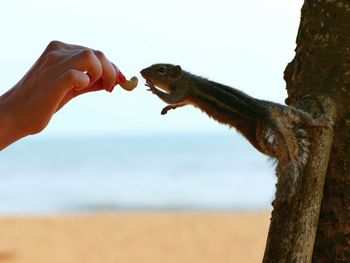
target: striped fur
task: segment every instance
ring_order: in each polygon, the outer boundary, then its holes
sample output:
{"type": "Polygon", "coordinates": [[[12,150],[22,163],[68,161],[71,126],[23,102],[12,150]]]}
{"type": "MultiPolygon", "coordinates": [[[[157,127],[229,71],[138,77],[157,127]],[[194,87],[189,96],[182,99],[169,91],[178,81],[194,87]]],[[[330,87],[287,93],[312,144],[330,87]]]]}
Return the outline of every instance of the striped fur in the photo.
{"type": "Polygon", "coordinates": [[[220,123],[228,125],[239,132],[258,150],[264,154],[276,160],[277,163],[276,172],[278,179],[277,187],[282,199],[290,199],[294,194],[296,189],[299,176],[303,169],[307,161],[309,153],[309,142],[307,132],[303,127],[306,125],[315,126],[324,126],[324,121],[319,122],[311,117],[311,115],[302,111],[283,105],[268,101],[256,99],[239,90],[192,74],[184,71],[179,74],[172,74],[171,70],[176,67],[178,73],[180,67],[167,64],[156,64],[141,71],[142,74],[147,81],[151,91],[168,103],[175,105],[173,109],[178,105],[192,104],[220,123]],[[156,70],[160,67],[166,67],[168,71],[167,73],[158,74],[156,70]],[[154,84],[169,92],[163,93],[155,88],[154,84]],[[176,103],[169,103],[171,96],[176,96],[176,103]]]}
{"type": "Polygon", "coordinates": [[[300,114],[306,114],[286,106],[267,101],[258,100],[236,89],[189,74],[184,77],[188,82],[192,83],[192,88],[189,94],[189,100],[194,106],[199,108],[211,117],[219,122],[230,126],[238,130],[241,134],[247,138],[256,149],[277,161],[276,173],[278,177],[278,186],[284,190],[278,193],[285,193],[285,197],[290,198],[294,193],[297,186],[298,177],[307,161],[309,150],[309,142],[306,130],[302,126],[298,121],[304,120],[297,115],[300,114]]]}

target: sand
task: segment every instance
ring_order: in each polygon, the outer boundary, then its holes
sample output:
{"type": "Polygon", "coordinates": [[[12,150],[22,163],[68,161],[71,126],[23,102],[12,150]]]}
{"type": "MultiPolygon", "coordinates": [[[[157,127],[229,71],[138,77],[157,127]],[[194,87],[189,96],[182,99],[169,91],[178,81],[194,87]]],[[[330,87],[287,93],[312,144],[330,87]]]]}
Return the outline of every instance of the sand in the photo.
{"type": "Polygon", "coordinates": [[[209,262],[216,263],[235,262],[240,263],[261,262],[267,235],[270,213],[219,213],[143,213],[105,214],[52,216],[40,217],[19,216],[11,217],[0,217],[0,262],[51,263],[69,263],[73,262],[94,263],[130,263],[194,263],[198,262],[203,263],[209,262]]]}

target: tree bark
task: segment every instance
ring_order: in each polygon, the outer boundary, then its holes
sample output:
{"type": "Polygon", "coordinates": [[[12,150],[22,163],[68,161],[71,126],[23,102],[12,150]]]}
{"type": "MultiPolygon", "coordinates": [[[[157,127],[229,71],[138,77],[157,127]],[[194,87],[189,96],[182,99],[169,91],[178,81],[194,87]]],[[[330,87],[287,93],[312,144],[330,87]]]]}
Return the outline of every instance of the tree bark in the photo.
{"type": "Polygon", "coordinates": [[[286,78],[289,97],[287,103],[293,105],[301,98],[307,94],[322,92],[332,98],[337,107],[337,118],[334,129],[334,137],[328,169],[325,181],[324,193],[318,225],[313,257],[313,262],[350,262],[350,116],[349,107],[350,101],[349,97],[350,93],[350,2],[338,0],[306,0],[302,9],[302,16],[297,39],[296,56],[286,69],[286,78]]]}
{"type": "Polygon", "coordinates": [[[288,65],[285,71],[285,79],[287,84],[288,96],[286,103],[292,106],[300,107],[316,116],[323,113],[335,119],[335,104],[336,106],[336,120],[334,128],[334,140],[330,129],[315,129],[309,130],[311,141],[311,156],[302,176],[297,195],[288,204],[275,199],[264,262],[338,262],[350,262],[350,114],[349,110],[350,98],[350,2],[338,0],[305,0],[302,10],[302,15],[297,40],[296,57],[288,65]],[[324,196],[321,202],[324,176],[324,196]],[[321,211],[318,219],[319,212],[321,203],[321,211]],[[329,165],[327,166],[329,153],[329,165]]]}
{"type": "MultiPolygon", "coordinates": [[[[263,262],[269,263],[300,262],[311,262],[313,247],[316,234],[319,213],[321,204],[324,181],[325,176],[332,143],[333,131],[329,126],[322,128],[309,128],[308,133],[310,138],[313,138],[310,149],[310,153],[307,165],[298,182],[298,188],[291,200],[285,200],[278,198],[283,195],[276,194],[276,198],[273,204],[273,209],[268,238],[263,262]]],[[[335,108],[331,100],[327,97],[319,95],[318,97],[307,97],[299,102],[299,108],[318,115],[324,114],[333,120],[335,113],[335,108]]],[[[284,189],[277,186],[280,191],[284,189]]]]}

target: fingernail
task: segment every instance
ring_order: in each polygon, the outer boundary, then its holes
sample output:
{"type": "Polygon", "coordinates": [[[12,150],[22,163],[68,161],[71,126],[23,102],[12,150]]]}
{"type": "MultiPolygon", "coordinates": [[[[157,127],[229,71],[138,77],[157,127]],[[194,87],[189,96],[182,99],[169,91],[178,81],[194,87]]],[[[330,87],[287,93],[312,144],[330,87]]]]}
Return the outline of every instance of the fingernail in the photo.
{"type": "Polygon", "coordinates": [[[118,78],[120,81],[120,83],[125,83],[126,82],[126,78],[122,73],[120,70],[118,73],[118,78]]]}
{"type": "Polygon", "coordinates": [[[114,86],[107,91],[111,93],[114,89],[115,86],[114,86]]]}

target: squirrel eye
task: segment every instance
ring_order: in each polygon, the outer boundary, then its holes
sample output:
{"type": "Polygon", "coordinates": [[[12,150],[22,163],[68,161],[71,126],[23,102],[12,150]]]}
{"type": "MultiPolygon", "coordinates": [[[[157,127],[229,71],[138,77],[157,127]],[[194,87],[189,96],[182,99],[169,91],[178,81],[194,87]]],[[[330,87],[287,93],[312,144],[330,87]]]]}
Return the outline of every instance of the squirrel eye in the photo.
{"type": "Polygon", "coordinates": [[[165,66],[161,66],[158,70],[159,73],[163,73],[163,74],[167,72],[167,68],[165,66]]]}

